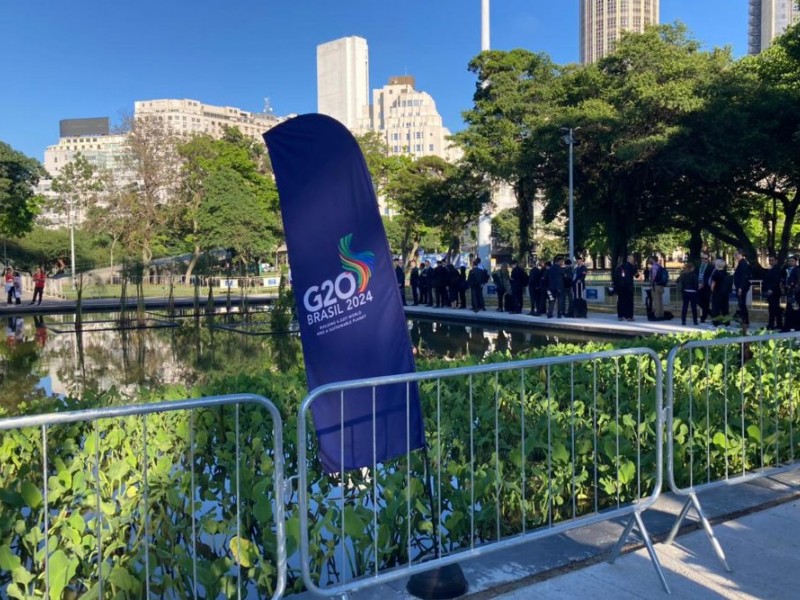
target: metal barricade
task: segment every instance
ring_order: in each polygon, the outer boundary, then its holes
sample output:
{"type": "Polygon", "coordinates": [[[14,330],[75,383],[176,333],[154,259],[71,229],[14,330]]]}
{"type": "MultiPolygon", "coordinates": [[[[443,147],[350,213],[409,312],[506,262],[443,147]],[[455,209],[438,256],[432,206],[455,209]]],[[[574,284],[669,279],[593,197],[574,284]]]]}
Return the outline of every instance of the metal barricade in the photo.
{"type": "Polygon", "coordinates": [[[688,497],[665,543],[672,543],[689,511],[694,509],[723,567],[730,572],[726,558],[697,497],[698,492],[721,486],[733,485],[794,470],[799,467],[794,446],[795,431],[800,431],[799,415],[800,387],[796,383],[795,362],[800,356],[800,332],[692,341],[672,349],[668,355],[666,369],[667,469],[669,486],[674,493],[688,497]]]}
{"type": "MultiPolygon", "coordinates": [[[[324,596],[336,596],[610,519],[626,517],[626,525],[610,556],[613,563],[635,526],[648,551],[664,590],[670,591],[641,515],[658,499],[662,485],[663,463],[662,365],[652,349],[638,348],[440,370],[344,382],[318,387],[303,400],[298,416],[299,522],[290,526],[299,529],[302,572],[307,589],[324,596]],[[374,394],[381,386],[404,385],[407,399],[413,385],[418,385],[427,436],[427,448],[357,470],[328,474],[321,472],[315,454],[315,437],[309,435],[307,421],[314,402],[324,395],[336,394],[343,414],[349,391],[367,388],[374,394]]],[[[373,448],[375,443],[375,404],[373,400],[373,448]]]]}
{"type": "Polygon", "coordinates": [[[221,591],[227,597],[282,597],[286,584],[286,553],[284,503],[284,465],[282,419],[273,402],[251,393],[145,404],[118,406],[0,419],[0,453],[5,454],[2,491],[7,517],[19,519],[5,542],[5,569],[13,567],[8,596],[28,597],[28,593],[58,598],[69,585],[75,594],[103,598],[107,594],[143,597],[216,597],[221,591]]]}

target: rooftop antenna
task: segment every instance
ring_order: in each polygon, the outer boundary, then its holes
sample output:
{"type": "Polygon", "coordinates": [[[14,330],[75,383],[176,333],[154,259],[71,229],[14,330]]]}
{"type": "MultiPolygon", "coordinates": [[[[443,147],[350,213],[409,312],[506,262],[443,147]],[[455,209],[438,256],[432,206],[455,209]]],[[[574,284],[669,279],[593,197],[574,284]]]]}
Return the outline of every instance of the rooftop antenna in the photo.
{"type": "Polygon", "coordinates": [[[271,101],[269,97],[264,97],[263,104],[264,105],[263,109],[263,113],[271,116],[274,114],[274,110],[272,106],[271,101]]]}

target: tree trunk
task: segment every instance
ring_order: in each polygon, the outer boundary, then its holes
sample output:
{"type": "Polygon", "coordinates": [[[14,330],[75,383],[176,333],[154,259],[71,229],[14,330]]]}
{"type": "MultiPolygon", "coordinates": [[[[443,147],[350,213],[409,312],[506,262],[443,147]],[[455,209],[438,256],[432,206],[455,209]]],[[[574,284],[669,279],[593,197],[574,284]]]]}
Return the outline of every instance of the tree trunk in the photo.
{"type": "Polygon", "coordinates": [[[701,252],[703,243],[702,234],[702,228],[698,226],[695,226],[690,229],[689,252],[689,260],[695,262],[699,262],[701,252]]]}
{"type": "Polygon", "coordinates": [[[794,200],[783,202],[784,221],[780,239],[780,248],[778,249],[777,256],[779,264],[783,264],[788,254],[791,241],[792,229],[797,215],[798,207],[798,203],[800,203],[800,195],[795,191],[794,200]]]}
{"type": "Polygon", "coordinates": [[[191,276],[196,265],[199,259],[201,252],[200,246],[196,244],[194,248],[193,255],[188,266],[185,276],[186,282],[190,281],[191,276]]]}
{"type": "Polygon", "coordinates": [[[533,220],[533,196],[534,186],[523,180],[519,180],[514,187],[515,195],[517,200],[519,212],[519,241],[518,258],[523,259],[527,257],[532,247],[532,242],[530,233],[533,220]]]}

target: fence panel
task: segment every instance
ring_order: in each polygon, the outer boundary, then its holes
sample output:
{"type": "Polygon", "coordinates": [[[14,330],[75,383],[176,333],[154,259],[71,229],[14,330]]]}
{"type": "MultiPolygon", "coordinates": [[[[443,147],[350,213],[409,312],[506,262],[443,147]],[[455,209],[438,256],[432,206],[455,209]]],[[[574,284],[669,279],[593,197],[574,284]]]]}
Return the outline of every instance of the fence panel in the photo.
{"type": "Polygon", "coordinates": [[[659,496],[662,480],[662,365],[651,349],[632,349],[440,370],[326,385],[309,394],[301,405],[298,422],[299,529],[303,575],[306,587],[319,595],[334,596],[604,520],[626,516],[627,525],[612,554],[613,561],[635,525],[648,548],[665,591],[668,587],[640,516],[659,496]],[[369,388],[376,399],[383,385],[404,385],[410,398],[412,386],[419,386],[427,437],[426,451],[410,451],[393,460],[344,473],[325,474],[319,471],[314,436],[308,433],[309,412],[317,398],[336,393],[343,408],[352,389],[369,388]]]}
{"type": "Polygon", "coordinates": [[[5,517],[0,524],[0,580],[9,597],[43,596],[59,599],[68,588],[76,597],[211,598],[281,598],[286,585],[282,419],[271,401],[259,396],[242,394],[139,405],[105,407],[0,420],[0,459],[4,464],[0,486],[5,517]]]}
{"type": "Polygon", "coordinates": [[[673,348],[668,355],[666,370],[667,458],[668,483],[672,491],[687,498],[667,540],[671,544],[690,510],[694,508],[723,566],[730,571],[729,565],[697,498],[697,493],[717,486],[732,485],[797,469],[800,450],[798,446],[800,430],[800,388],[796,381],[796,362],[800,355],[800,332],[692,341],[673,348]]]}

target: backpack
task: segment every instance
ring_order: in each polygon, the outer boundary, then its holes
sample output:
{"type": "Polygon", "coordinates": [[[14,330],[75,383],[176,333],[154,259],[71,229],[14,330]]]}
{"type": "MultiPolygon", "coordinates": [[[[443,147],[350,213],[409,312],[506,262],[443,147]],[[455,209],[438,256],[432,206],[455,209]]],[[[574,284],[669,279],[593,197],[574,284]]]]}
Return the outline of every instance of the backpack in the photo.
{"type": "Polygon", "coordinates": [[[669,281],[669,273],[665,267],[659,267],[658,271],[657,271],[655,284],[661,286],[666,286],[669,281]]]}

